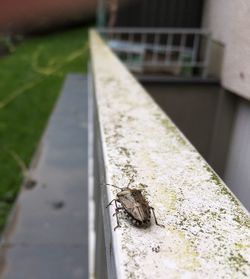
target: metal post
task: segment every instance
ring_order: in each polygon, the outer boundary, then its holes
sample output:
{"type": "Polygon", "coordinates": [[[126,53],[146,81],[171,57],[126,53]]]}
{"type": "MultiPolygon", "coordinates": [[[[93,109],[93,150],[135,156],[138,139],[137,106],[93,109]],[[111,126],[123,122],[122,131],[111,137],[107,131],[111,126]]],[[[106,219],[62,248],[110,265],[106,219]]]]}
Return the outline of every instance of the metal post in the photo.
{"type": "MultiPolygon", "coordinates": [[[[132,54],[131,50],[129,50],[127,55],[128,67],[131,67],[133,63],[133,52],[132,54]]],[[[134,35],[131,31],[128,36],[128,39],[129,47],[132,46],[133,41],[134,37],[134,35]]]]}
{"type": "Polygon", "coordinates": [[[97,14],[97,27],[100,28],[104,28],[102,27],[106,26],[106,22],[107,18],[106,17],[106,9],[105,0],[100,0],[98,1],[97,14]]]}
{"type": "Polygon", "coordinates": [[[148,34],[145,33],[141,34],[141,43],[144,49],[144,51],[142,55],[142,71],[144,71],[144,65],[146,61],[145,60],[147,49],[147,35],[148,34]]]}
{"type": "Polygon", "coordinates": [[[200,38],[200,34],[194,34],[193,50],[192,51],[192,66],[194,66],[196,64],[197,60],[199,46],[200,38]]]}
{"type": "Polygon", "coordinates": [[[178,63],[180,67],[181,67],[183,63],[183,59],[185,50],[186,40],[186,34],[181,34],[181,39],[180,43],[179,52],[178,63]]]}
{"type": "Polygon", "coordinates": [[[167,39],[166,51],[165,62],[166,65],[170,65],[171,63],[172,46],[173,42],[173,34],[171,33],[169,33],[167,39]]]}
{"type": "Polygon", "coordinates": [[[206,38],[205,52],[204,55],[204,61],[202,73],[202,78],[206,78],[208,73],[208,68],[210,59],[211,49],[211,37],[209,33],[206,38]]]}
{"type": "Polygon", "coordinates": [[[158,58],[158,50],[159,44],[160,34],[156,33],[158,34],[154,34],[154,42],[153,49],[152,62],[154,66],[156,66],[158,58]]]}

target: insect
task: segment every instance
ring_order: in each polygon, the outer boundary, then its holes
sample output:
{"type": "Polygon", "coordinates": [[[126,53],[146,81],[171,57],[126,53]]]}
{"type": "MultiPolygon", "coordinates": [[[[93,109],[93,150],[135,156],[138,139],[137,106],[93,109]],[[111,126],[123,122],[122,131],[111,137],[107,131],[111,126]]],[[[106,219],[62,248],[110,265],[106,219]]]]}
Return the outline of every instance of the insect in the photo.
{"type": "Polygon", "coordinates": [[[121,188],[115,185],[109,184],[105,184],[122,190],[117,193],[117,197],[111,201],[106,207],[106,208],[110,206],[114,201],[116,207],[115,212],[112,216],[116,216],[117,226],[113,229],[115,230],[119,227],[121,227],[118,217],[118,213],[121,211],[125,211],[126,214],[130,220],[134,225],[139,227],[148,226],[152,223],[150,222],[151,216],[151,210],[154,216],[155,224],[161,227],[165,226],[158,223],[155,215],[154,208],[150,206],[148,202],[140,190],[136,189],[131,189],[129,186],[134,180],[133,176],[125,188],[121,188]]]}

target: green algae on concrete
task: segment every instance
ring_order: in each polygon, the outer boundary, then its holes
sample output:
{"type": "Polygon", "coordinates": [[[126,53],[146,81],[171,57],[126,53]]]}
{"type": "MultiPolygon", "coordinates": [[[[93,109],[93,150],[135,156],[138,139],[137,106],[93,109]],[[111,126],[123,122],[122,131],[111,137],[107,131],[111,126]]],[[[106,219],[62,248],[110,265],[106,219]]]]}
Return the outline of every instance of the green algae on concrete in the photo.
{"type": "MultiPolygon", "coordinates": [[[[121,221],[122,227],[114,233],[112,229],[116,224],[112,216],[114,208],[104,211],[110,218],[112,227],[107,229],[106,234],[112,235],[115,260],[113,264],[117,267],[118,277],[125,278],[166,278],[166,273],[169,278],[214,278],[215,274],[217,278],[241,278],[250,277],[250,237],[249,214],[218,176],[179,130],[108,48],[95,31],[91,31],[91,47],[94,77],[96,91],[98,116],[103,131],[102,142],[106,167],[107,183],[118,185],[127,185],[130,178],[134,175],[134,181],[130,186],[138,188],[142,185],[147,185],[146,190],[149,203],[155,208],[155,212],[160,223],[164,224],[166,228],[160,228],[154,224],[153,218],[150,228],[145,229],[135,228],[121,215],[121,221]]],[[[107,188],[108,195],[112,200],[115,196],[118,190],[107,188]]]]}
{"type": "Polygon", "coordinates": [[[20,188],[24,175],[22,166],[28,167],[31,159],[36,148],[47,121],[61,88],[66,74],[70,72],[85,72],[87,68],[88,52],[87,47],[87,28],[79,28],[70,30],[26,39],[19,44],[13,53],[0,59],[0,74],[1,78],[0,87],[0,233],[3,229],[10,211],[20,188]]]}

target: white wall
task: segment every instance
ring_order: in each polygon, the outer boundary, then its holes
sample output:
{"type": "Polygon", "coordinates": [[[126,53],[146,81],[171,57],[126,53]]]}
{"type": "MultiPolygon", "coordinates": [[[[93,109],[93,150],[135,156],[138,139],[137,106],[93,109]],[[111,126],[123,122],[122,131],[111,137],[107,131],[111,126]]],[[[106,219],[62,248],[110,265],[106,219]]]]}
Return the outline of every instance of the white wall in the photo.
{"type": "Polygon", "coordinates": [[[222,70],[222,85],[227,89],[250,100],[250,0],[206,0],[204,9],[203,22],[203,26],[211,30],[213,39],[225,45],[225,49],[222,70]]]}
{"type": "Polygon", "coordinates": [[[243,101],[239,102],[238,111],[236,115],[234,129],[231,141],[231,146],[228,158],[227,163],[224,179],[234,193],[241,201],[250,212],[250,174],[249,170],[250,154],[250,147],[249,143],[250,135],[250,105],[248,101],[243,101]]]}

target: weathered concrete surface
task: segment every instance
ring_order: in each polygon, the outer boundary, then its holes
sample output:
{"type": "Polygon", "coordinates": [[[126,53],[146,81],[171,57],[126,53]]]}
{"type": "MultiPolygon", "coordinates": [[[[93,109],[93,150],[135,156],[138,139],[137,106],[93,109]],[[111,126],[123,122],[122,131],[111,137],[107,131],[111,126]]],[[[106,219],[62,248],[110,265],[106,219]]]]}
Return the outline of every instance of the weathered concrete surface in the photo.
{"type": "MultiPolygon", "coordinates": [[[[116,270],[118,278],[239,278],[250,277],[250,218],[248,213],[193,147],[170,120],[105,45],[96,32],[91,31],[91,48],[94,77],[106,172],[107,182],[122,187],[126,186],[130,178],[134,175],[135,181],[131,186],[143,189],[147,196],[150,203],[155,209],[159,222],[164,224],[166,228],[161,228],[155,225],[152,219],[151,227],[144,229],[134,227],[121,215],[122,228],[118,229],[114,232],[111,227],[106,230],[106,235],[112,234],[112,241],[106,244],[108,261],[112,259],[114,254],[116,270]]],[[[107,186],[107,197],[103,197],[103,204],[115,197],[118,190],[107,186]]],[[[117,224],[112,214],[115,208],[111,206],[109,210],[104,208],[104,214],[109,213],[112,228],[117,224]]]]}
{"type": "Polygon", "coordinates": [[[6,231],[1,244],[1,253],[0,264],[1,278],[8,279],[26,279],[30,278],[43,279],[55,279],[88,278],[88,233],[87,224],[88,220],[87,172],[87,89],[86,79],[81,75],[69,75],[56,107],[53,113],[32,166],[31,173],[32,178],[36,181],[36,185],[30,189],[24,187],[17,201],[10,224],[6,231]]]}

